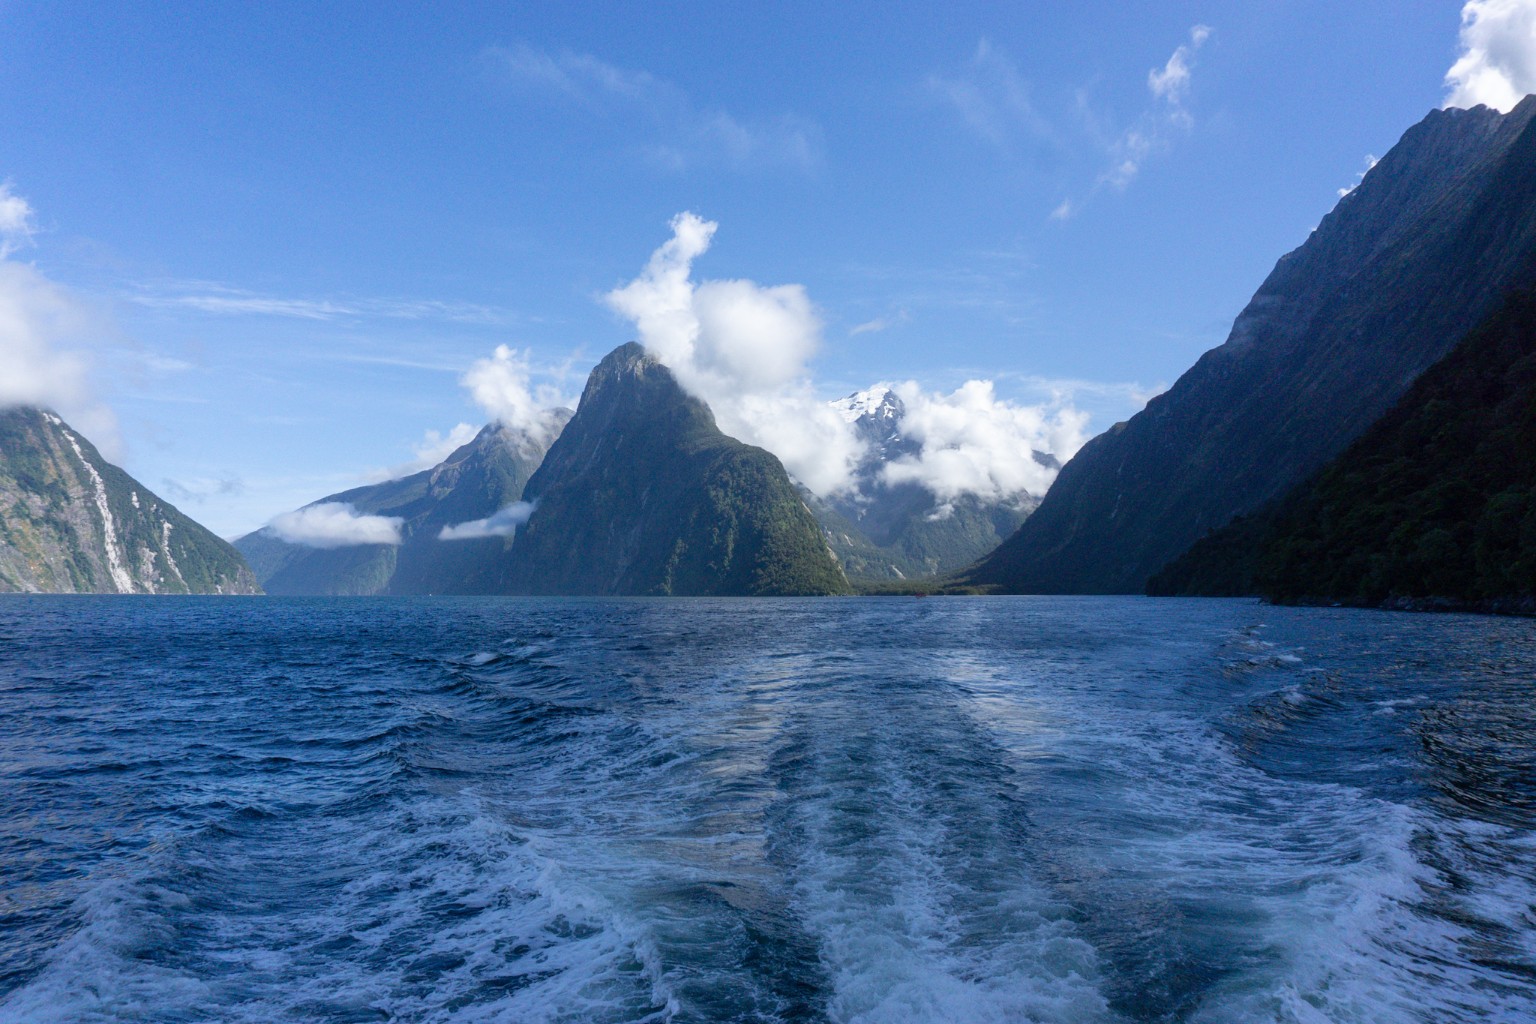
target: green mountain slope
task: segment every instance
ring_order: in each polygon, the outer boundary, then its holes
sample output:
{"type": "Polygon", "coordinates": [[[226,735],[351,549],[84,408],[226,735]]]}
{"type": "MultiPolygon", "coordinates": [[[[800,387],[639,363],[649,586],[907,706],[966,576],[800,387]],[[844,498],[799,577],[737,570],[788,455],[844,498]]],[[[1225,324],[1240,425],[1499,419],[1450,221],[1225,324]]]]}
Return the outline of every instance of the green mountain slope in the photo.
{"type": "Polygon", "coordinates": [[[1140,592],[1151,575],[1208,532],[1284,494],[1336,456],[1398,400],[1415,379],[1494,309],[1510,290],[1536,279],[1536,106],[1535,96],[1504,115],[1486,108],[1436,110],[1408,132],[1320,224],[1303,246],[1282,258],[1235,323],[1227,343],[1211,351],[1141,413],[1089,442],[1063,470],[1037,510],[999,550],[966,575],[971,582],[1013,592],[1140,592]]]}
{"type": "Polygon", "coordinates": [[[492,423],[436,467],[399,479],[333,494],[313,504],[349,503],[358,513],[402,518],[400,543],[317,548],[286,542],[270,526],[235,540],[269,593],[283,595],[453,594],[480,591],[479,576],[506,550],[511,538],[499,537],[446,541],[438,539],[443,528],[486,518],[519,499],[526,484],[544,457],[548,445],[542,438],[559,432],[572,413],[553,409],[548,431],[537,434],[492,423]]]}
{"type": "Polygon", "coordinates": [[[259,594],[257,580],[237,551],[103,458],[94,446],[51,412],[23,407],[0,411],[0,592],[188,594],[259,594]]]}
{"type": "Polygon", "coordinates": [[[1148,591],[1159,594],[1261,593],[1278,602],[1456,606],[1536,613],[1536,293],[1517,292],[1487,321],[1419,379],[1398,404],[1322,472],[1275,505],[1207,537],[1151,580],[1148,591]]]}
{"type": "Polygon", "coordinates": [[[684,392],[668,370],[632,342],[610,353],[591,373],[577,411],[528,484],[523,497],[537,506],[506,557],[498,577],[486,580],[486,590],[501,593],[591,595],[769,595],[846,593],[849,585],[779,461],[769,453],[721,434],[708,407],[684,392]]]}

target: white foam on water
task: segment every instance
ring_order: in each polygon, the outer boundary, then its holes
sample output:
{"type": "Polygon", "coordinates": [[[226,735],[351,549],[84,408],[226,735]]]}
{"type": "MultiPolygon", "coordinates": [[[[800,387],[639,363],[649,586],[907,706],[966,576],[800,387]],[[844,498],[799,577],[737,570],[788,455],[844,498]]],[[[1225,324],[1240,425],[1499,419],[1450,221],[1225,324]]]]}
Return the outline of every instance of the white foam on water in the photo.
{"type": "MultiPolygon", "coordinates": [[[[932,798],[901,761],[899,735],[858,753],[874,761],[849,777],[838,777],[842,750],[821,751],[817,788],[796,798],[789,831],[794,837],[796,908],[806,929],[816,938],[832,990],[826,1011],[839,1024],[921,1024],[925,1022],[1102,1021],[1110,1018],[1098,984],[1099,968],[1094,947],[1079,935],[1059,904],[1033,879],[990,821],[974,820],[975,832],[963,833],[964,819],[944,820],[933,813],[932,798]]],[[[983,782],[956,799],[978,811],[1000,811],[983,782]]],[[[946,777],[948,786],[971,785],[962,777],[946,777]]]]}
{"type": "MultiPolygon", "coordinates": [[[[350,870],[356,874],[318,906],[298,913],[274,891],[269,906],[249,906],[231,891],[165,888],[165,878],[209,881],[207,853],[175,849],[143,865],[137,877],[105,879],[81,896],[82,926],[61,946],[43,972],[0,1002],[0,1022],[213,1020],[251,1022],[378,1015],[399,1021],[525,1021],[535,1024],[665,1021],[674,1009],[645,929],[597,894],[575,883],[471,799],[433,799],[396,810],[393,822],[373,821],[361,830],[319,837],[313,850],[290,848],[292,880],[350,870]],[[199,936],[196,950],[173,946],[188,932],[199,936]]],[[[252,865],[255,874],[272,870],[270,865],[252,865]]]]}

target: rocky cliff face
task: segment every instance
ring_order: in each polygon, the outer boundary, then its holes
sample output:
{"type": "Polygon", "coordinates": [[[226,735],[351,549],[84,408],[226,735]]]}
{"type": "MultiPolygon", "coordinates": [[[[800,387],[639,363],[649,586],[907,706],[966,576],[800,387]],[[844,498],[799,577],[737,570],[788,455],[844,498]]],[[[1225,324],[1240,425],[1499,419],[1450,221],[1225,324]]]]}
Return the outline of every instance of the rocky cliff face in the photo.
{"type": "Polygon", "coordinates": [[[1485,108],[1435,111],[1413,128],[1295,251],[1282,258],[1235,323],[1227,343],[1209,353],[1142,412],[1090,442],[1064,469],[1041,505],[1017,533],[968,575],[969,581],[1013,592],[1140,592],[1150,576],[1206,533],[1284,493],[1326,463],[1391,407],[1422,372],[1444,355],[1514,288],[1536,278],[1536,100],[1530,97],[1506,116],[1485,108]]]}
{"type": "Polygon", "coordinates": [[[368,544],[320,549],[287,542],[268,527],[235,540],[269,593],[279,595],[457,594],[484,591],[483,574],[506,552],[513,535],[441,540],[443,529],[486,519],[519,500],[526,484],[544,458],[551,438],[559,433],[572,414],[564,410],[551,410],[546,428],[534,432],[492,423],[436,467],[399,479],[330,495],[313,504],[346,503],[361,514],[400,518],[401,544],[368,544]]]}
{"type": "Polygon", "coordinates": [[[529,482],[522,497],[536,506],[486,590],[501,593],[597,595],[759,595],[844,593],[848,584],[777,457],[721,434],[708,407],[683,391],[669,371],[633,342],[610,353],[592,372],[576,413],[529,482]]]}
{"type": "Polygon", "coordinates": [[[159,594],[259,594],[256,579],[238,552],[103,458],[93,445],[51,412],[29,408],[0,410],[0,592],[159,594]]]}

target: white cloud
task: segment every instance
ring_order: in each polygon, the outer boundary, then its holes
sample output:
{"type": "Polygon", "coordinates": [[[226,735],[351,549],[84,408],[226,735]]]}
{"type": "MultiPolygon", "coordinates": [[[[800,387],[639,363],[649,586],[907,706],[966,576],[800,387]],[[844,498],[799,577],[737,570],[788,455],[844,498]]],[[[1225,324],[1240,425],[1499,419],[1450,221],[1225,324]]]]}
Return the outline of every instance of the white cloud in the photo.
{"type": "Polygon", "coordinates": [[[563,396],[556,387],[547,383],[531,386],[531,369],[528,354],[499,344],[491,357],[477,360],[461,378],[461,383],[469,390],[474,401],[493,418],[508,426],[522,430],[542,443],[549,443],[558,432],[559,423],[552,414],[554,408],[572,403],[563,396]]]}
{"type": "Polygon", "coordinates": [[[1536,92],[1536,0],[1470,0],[1462,7],[1460,37],[1461,55],[1445,76],[1445,85],[1450,92],[1444,104],[1448,107],[1472,107],[1482,104],[1507,113],[1529,93],[1536,92]]]}
{"type": "Polygon", "coordinates": [[[287,543],[322,549],[364,545],[399,545],[402,541],[400,529],[403,518],[361,514],[348,502],[324,502],[279,515],[270,521],[267,530],[287,543]]]}
{"type": "MultiPolygon", "coordinates": [[[[829,495],[853,487],[856,467],[865,452],[842,403],[829,403],[816,396],[806,365],[820,343],[820,324],[801,286],[764,287],[749,281],[693,281],[691,264],[708,249],[717,225],[686,212],[673,219],[673,237],[654,253],[640,277],[606,296],[610,306],[633,321],[648,351],[671,369],[684,388],[710,405],[723,432],[774,452],[794,477],[818,494],[829,495]]],[[[929,393],[911,381],[893,388],[906,407],[900,433],[922,445],[919,455],[892,463],[885,471],[889,483],[914,482],[928,489],[941,504],[967,493],[989,500],[1008,500],[1026,492],[1042,495],[1056,472],[1033,459],[1035,449],[1069,459],[1085,441],[1087,417],[1059,393],[1038,407],[1018,405],[997,397],[991,381],[971,380],[951,394],[929,393]]]]}
{"type": "Polygon", "coordinates": [[[486,518],[443,527],[438,536],[439,540],[448,541],[510,536],[519,527],[528,521],[536,507],[536,503],[518,501],[486,518]]]}
{"type": "Polygon", "coordinates": [[[522,44],[511,47],[491,47],[481,57],[494,77],[522,92],[543,92],[575,104],[593,117],[607,118],[625,131],[640,129],[653,140],[642,148],[653,164],[671,170],[683,170],[696,163],[724,164],[738,169],[776,165],[808,170],[819,162],[821,131],[814,122],[788,114],[764,119],[744,119],[720,109],[698,107],[679,87],[646,72],[615,67],[594,56],[566,51],[551,53],[522,44]]]}
{"type": "Polygon", "coordinates": [[[1064,463],[1085,443],[1088,415],[1065,404],[1022,406],[997,398],[992,381],[972,379],[950,394],[929,393],[912,380],[892,387],[906,408],[899,425],[904,436],[921,444],[920,453],[890,462],[883,471],[887,484],[916,483],[928,490],[942,505],[966,494],[992,501],[1012,500],[1024,493],[1042,496],[1056,475],[1056,470],[1040,464],[1032,455],[1036,451],[1052,454],[1064,463]]]}
{"type": "Polygon", "coordinates": [[[34,211],[26,199],[14,193],[9,183],[0,183],[0,259],[5,259],[24,245],[29,243],[35,230],[34,223],[34,211]]]}
{"type": "Polygon", "coordinates": [[[1365,158],[1363,168],[1356,175],[1355,179],[1349,186],[1337,189],[1337,194],[1339,198],[1349,195],[1363,180],[1367,173],[1377,165],[1379,158],[1372,154],[1368,154],[1365,158]]]}
{"type": "Polygon", "coordinates": [[[1154,96],[1176,105],[1182,103],[1188,91],[1190,82],[1191,62],[1195,53],[1210,36],[1209,26],[1197,25],[1191,29],[1191,43],[1179,46],[1161,69],[1155,68],[1148,72],[1148,86],[1154,96]]]}
{"type": "Polygon", "coordinates": [[[91,364],[88,346],[112,331],[102,319],[66,290],[31,267],[5,258],[31,236],[33,211],[25,199],[14,194],[7,185],[0,185],[0,408],[19,405],[50,407],[93,442],[111,460],[119,459],[121,450],[115,416],[95,398],[89,380],[91,364]]]}
{"type": "Polygon", "coordinates": [[[821,343],[821,324],[801,285],[764,287],[745,280],[693,282],[691,262],[707,250],[718,225],[684,212],[672,220],[673,237],[654,252],[639,278],[605,296],[609,306],[634,323],[640,340],[654,357],[670,368],[684,389],[709,404],[723,432],[775,453],[792,475],[816,493],[829,494],[849,486],[862,446],[847,423],[813,392],[806,365],[821,343]]]}
{"type": "Polygon", "coordinates": [[[1212,30],[1207,26],[1197,24],[1190,29],[1190,42],[1179,45],[1162,67],[1150,69],[1147,78],[1147,86],[1154,99],[1162,102],[1162,106],[1146,112],[1136,127],[1124,132],[1111,148],[1112,167],[1100,177],[1100,182],[1119,190],[1124,190],[1138,174],[1148,157],[1168,149],[1174,135],[1193,129],[1194,121],[1185,104],[1191,85],[1195,55],[1210,37],[1212,30]]]}

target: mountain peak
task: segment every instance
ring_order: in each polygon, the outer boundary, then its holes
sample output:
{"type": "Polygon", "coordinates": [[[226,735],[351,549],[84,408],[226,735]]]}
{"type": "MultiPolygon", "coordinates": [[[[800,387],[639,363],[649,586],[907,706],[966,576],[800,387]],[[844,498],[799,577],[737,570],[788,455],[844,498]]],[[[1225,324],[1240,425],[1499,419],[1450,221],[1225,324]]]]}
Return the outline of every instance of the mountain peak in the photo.
{"type": "Polygon", "coordinates": [[[576,413],[526,487],[524,498],[537,506],[508,552],[504,578],[495,585],[501,592],[612,595],[653,594],[695,595],[840,593],[848,585],[777,457],[720,433],[706,404],[685,392],[670,371],[633,342],[610,352],[592,372],[576,413]]]}

